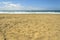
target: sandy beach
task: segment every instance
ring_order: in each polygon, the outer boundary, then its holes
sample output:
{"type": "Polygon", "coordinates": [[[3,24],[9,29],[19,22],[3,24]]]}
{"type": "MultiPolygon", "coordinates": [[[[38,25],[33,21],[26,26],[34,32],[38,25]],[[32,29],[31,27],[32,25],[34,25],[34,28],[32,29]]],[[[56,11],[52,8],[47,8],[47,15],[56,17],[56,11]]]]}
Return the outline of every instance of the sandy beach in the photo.
{"type": "Polygon", "coordinates": [[[29,14],[31,15],[27,14],[7,14],[3,15],[5,14],[0,14],[0,40],[60,40],[60,15],[58,14],[29,14]]]}

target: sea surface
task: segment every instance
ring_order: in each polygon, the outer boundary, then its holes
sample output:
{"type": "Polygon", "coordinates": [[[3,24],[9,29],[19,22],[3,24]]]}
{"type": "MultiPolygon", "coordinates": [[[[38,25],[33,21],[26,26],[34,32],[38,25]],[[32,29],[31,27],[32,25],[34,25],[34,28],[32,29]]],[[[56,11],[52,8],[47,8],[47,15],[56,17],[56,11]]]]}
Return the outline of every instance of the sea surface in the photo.
{"type": "Polygon", "coordinates": [[[4,13],[8,14],[6,13],[15,14],[60,14],[60,10],[0,10],[0,14],[4,13]]]}

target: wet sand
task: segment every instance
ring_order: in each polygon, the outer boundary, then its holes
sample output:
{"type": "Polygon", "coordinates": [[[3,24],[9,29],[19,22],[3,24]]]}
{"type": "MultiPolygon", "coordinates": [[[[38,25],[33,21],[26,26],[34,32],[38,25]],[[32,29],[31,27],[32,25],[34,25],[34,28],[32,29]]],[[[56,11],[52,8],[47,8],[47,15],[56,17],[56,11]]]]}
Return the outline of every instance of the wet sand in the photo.
{"type": "Polygon", "coordinates": [[[47,14],[43,15],[45,14],[41,15],[43,14],[33,14],[27,15],[29,14],[24,15],[26,14],[21,14],[20,15],[18,14],[13,15],[15,14],[9,14],[11,15],[5,14],[6,15],[2,14],[0,16],[0,40],[60,40],[60,15],[54,14],[56,15],[50,14],[49,15],[47,14]]]}

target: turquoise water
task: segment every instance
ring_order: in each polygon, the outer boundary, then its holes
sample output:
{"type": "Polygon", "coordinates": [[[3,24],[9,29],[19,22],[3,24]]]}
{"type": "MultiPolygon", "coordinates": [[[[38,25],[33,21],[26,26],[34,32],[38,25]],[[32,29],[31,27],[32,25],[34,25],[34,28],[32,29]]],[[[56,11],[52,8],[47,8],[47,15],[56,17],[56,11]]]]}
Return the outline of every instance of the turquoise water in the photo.
{"type": "Polygon", "coordinates": [[[60,14],[60,10],[0,10],[0,14],[60,14]]]}
{"type": "Polygon", "coordinates": [[[60,12],[60,10],[0,10],[0,12],[60,12]]]}

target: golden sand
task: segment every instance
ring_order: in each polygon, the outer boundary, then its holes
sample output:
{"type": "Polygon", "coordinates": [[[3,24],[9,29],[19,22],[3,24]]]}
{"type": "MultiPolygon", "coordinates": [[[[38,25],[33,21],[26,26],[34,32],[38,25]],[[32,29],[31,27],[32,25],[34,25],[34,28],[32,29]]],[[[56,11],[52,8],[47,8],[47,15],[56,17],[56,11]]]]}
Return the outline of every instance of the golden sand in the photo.
{"type": "Polygon", "coordinates": [[[1,14],[0,17],[0,40],[60,40],[60,15],[44,15],[40,14],[40,15],[35,14],[37,15],[32,14],[28,15],[29,14],[23,15],[25,14],[21,15],[23,14],[17,15],[18,14],[14,15],[13,14],[11,15],[6,15],[8,14],[4,15],[1,14]]]}

